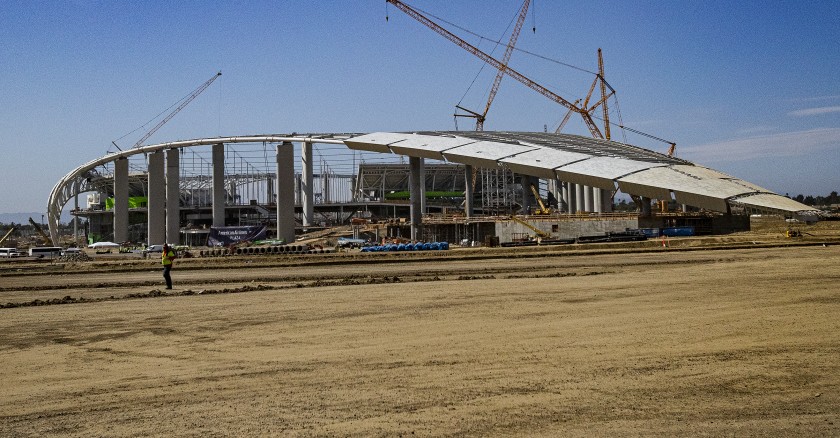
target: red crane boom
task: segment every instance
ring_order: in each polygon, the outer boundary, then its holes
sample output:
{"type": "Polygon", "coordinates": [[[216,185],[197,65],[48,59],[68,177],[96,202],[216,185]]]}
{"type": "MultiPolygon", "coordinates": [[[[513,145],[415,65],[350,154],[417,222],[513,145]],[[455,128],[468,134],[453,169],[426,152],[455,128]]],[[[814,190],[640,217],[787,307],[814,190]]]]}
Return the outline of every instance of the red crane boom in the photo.
{"type": "Polygon", "coordinates": [[[588,112],[527,77],[465,41],[442,27],[414,9],[398,0],[385,0],[408,15],[465,50],[526,86],[569,109],[580,114],[584,120],[593,137],[604,139],[603,135],[588,112]]]}
{"type": "MultiPolygon", "coordinates": [[[[511,57],[515,45],[526,17],[531,0],[525,0],[520,10],[518,18],[503,56],[501,62],[505,66],[507,66],[511,57]]],[[[499,69],[496,76],[490,91],[488,99],[482,117],[477,117],[476,128],[477,131],[483,131],[483,124],[489,111],[491,105],[499,89],[501,81],[505,73],[504,69],[499,69]]]]}

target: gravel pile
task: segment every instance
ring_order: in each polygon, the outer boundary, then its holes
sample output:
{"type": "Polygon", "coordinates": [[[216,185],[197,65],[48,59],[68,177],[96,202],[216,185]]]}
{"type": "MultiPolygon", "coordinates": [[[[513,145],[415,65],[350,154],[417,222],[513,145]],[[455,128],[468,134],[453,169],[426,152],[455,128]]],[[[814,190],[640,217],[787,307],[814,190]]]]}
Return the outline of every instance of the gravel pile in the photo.
{"type": "Polygon", "coordinates": [[[85,253],[81,253],[73,254],[67,254],[62,256],[57,259],[57,261],[64,262],[83,262],[92,261],[93,259],[85,253]]]}

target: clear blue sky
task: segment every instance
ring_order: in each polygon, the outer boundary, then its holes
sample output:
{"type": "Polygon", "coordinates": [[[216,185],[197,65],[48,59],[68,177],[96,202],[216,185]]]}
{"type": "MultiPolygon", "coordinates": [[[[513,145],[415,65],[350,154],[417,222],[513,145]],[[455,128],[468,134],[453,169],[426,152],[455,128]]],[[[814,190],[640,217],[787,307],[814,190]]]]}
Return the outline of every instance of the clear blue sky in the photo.
{"type": "MultiPolygon", "coordinates": [[[[486,68],[462,102],[462,97],[482,66],[480,61],[390,6],[386,9],[384,1],[274,2],[141,1],[137,2],[82,0],[54,2],[1,0],[0,5],[0,212],[43,212],[52,186],[72,168],[104,154],[113,141],[152,118],[221,69],[224,76],[148,141],[155,142],[222,135],[299,132],[361,132],[393,130],[452,130],[455,103],[480,110],[494,73],[486,68]]],[[[517,47],[590,70],[597,69],[596,49],[603,48],[608,81],[617,89],[624,124],[676,142],[678,156],[723,171],[781,193],[825,195],[840,186],[840,1],[624,1],[573,2],[536,0],[517,47]]],[[[486,130],[540,131],[557,126],[566,110],[507,77],[488,117],[486,130]]],[[[521,5],[521,0],[473,1],[414,0],[409,3],[485,36],[500,38],[521,5]]],[[[510,65],[572,101],[586,93],[591,75],[516,52],[510,65]]],[[[664,152],[668,146],[629,135],[628,142],[664,152]]],[[[573,118],[567,132],[586,134],[584,124],[573,118]]],[[[469,41],[491,51],[491,44],[468,36],[469,41]]],[[[139,133],[120,141],[128,147],[141,137],[139,133]]],[[[469,129],[469,121],[461,119],[460,129],[469,129]]]]}

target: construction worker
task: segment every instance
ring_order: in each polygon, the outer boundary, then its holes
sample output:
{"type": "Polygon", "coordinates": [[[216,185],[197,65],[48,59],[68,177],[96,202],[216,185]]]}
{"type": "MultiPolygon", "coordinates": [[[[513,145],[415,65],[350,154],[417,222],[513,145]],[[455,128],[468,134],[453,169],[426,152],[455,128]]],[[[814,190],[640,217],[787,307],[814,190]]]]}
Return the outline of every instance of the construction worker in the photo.
{"type": "Polygon", "coordinates": [[[168,244],[164,244],[162,254],[163,276],[166,281],[167,286],[166,289],[172,289],[172,283],[170,273],[174,261],[177,257],[175,252],[168,244]]]}

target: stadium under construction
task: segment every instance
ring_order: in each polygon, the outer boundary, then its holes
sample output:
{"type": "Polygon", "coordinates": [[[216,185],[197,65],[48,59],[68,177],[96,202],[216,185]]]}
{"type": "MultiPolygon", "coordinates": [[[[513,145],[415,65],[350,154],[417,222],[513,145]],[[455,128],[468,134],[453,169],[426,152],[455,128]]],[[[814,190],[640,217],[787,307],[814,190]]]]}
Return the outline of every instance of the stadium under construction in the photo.
{"type": "Polygon", "coordinates": [[[695,234],[717,234],[749,229],[749,214],[809,215],[814,209],[745,181],[681,159],[623,143],[566,134],[519,132],[451,132],[262,135],[198,139],[149,145],[109,154],[77,167],[58,182],[50,195],[48,209],[50,237],[56,245],[72,240],[184,244],[194,246],[207,246],[210,231],[222,227],[264,226],[268,238],[293,242],[297,233],[350,224],[353,236],[377,240],[390,236],[419,241],[502,243],[535,240],[560,240],[635,229],[687,227],[695,234]],[[86,226],[74,229],[75,236],[58,236],[60,213],[71,200],[73,216],[86,219],[86,226]],[[630,211],[616,211],[617,199],[629,199],[630,211]]]}

